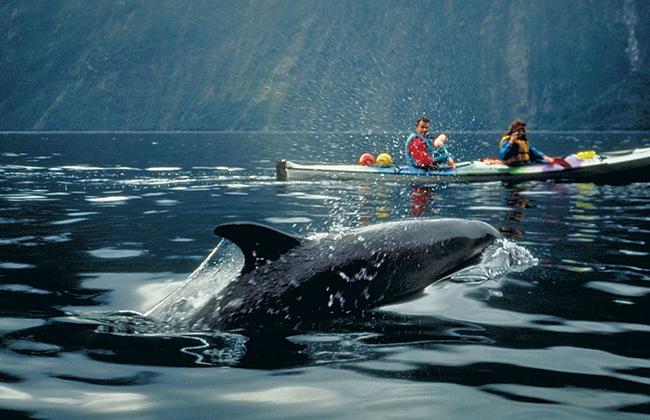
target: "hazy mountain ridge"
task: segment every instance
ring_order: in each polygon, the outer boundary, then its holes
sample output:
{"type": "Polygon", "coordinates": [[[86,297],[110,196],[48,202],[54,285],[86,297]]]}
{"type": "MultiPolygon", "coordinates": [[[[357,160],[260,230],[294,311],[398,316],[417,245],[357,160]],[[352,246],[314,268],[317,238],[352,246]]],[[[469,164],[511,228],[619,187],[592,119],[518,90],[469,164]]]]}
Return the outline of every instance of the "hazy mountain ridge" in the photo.
{"type": "Polygon", "coordinates": [[[0,76],[0,130],[104,129],[109,130],[401,130],[412,125],[413,117],[425,111],[435,120],[436,128],[463,129],[503,129],[514,116],[526,117],[536,128],[587,129],[650,129],[646,43],[650,38],[650,3],[639,1],[454,1],[411,2],[329,1],[224,1],[196,0],[188,3],[175,1],[101,2],[69,1],[10,1],[1,5],[0,59],[4,70],[0,76]]]}

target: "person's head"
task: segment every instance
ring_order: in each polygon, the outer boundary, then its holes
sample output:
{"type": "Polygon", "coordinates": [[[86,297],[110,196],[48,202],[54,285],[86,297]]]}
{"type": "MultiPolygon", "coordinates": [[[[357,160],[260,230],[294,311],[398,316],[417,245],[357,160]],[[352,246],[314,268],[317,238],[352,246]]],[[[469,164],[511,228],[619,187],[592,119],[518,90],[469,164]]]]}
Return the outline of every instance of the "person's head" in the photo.
{"type": "Polygon", "coordinates": [[[417,119],[416,124],[415,132],[421,135],[426,135],[428,134],[430,121],[426,116],[421,116],[417,119]]]}
{"type": "Polygon", "coordinates": [[[518,134],[519,136],[520,137],[525,138],[526,136],[526,124],[523,120],[519,119],[515,119],[510,125],[509,129],[508,134],[512,135],[513,134],[518,134]]]}

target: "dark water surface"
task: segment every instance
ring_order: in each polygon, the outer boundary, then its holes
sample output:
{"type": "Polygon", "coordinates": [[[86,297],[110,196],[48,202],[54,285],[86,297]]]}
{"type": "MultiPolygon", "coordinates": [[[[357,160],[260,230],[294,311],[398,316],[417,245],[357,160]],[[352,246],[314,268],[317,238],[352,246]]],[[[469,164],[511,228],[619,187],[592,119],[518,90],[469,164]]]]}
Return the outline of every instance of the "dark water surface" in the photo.
{"type": "MultiPolygon", "coordinates": [[[[312,134],[123,133],[119,134],[6,134],[0,138],[0,416],[157,418],[222,417],[266,418],[325,417],[465,418],[480,415],[490,418],[628,418],[650,414],[650,299],[650,183],[619,186],[541,182],[510,185],[495,183],[447,186],[332,182],[277,183],[273,163],[279,158],[351,162],[363,151],[401,153],[401,142],[388,135],[312,134]],[[176,288],[220,242],[211,232],[217,223],[252,220],[304,235],[414,217],[454,217],[480,219],[493,225],[540,260],[536,266],[479,283],[441,282],[427,289],[423,297],[289,337],[266,337],[263,341],[219,332],[192,333],[168,330],[129,311],[144,312],[176,288]]],[[[650,144],[648,133],[531,133],[536,145],[551,155],[587,149],[614,150],[650,144]]],[[[451,147],[462,160],[494,153],[497,134],[460,133],[452,135],[451,147]]]]}

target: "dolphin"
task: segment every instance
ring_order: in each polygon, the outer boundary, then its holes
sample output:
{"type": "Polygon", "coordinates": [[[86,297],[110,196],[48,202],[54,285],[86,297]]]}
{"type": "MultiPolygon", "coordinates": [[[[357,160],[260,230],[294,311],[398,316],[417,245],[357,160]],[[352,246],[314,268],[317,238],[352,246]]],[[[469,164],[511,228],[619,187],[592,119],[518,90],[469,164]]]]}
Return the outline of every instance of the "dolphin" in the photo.
{"type": "Polygon", "coordinates": [[[187,326],[196,330],[244,331],[297,330],[308,322],[316,322],[367,310],[406,299],[420,292],[432,283],[474,263],[486,247],[501,236],[497,230],[482,221],[457,219],[419,219],[388,222],[354,229],[340,233],[305,239],[261,224],[242,222],[222,224],[215,228],[214,233],[236,244],[243,251],[244,263],[241,272],[218,293],[189,317],[187,326]]]}

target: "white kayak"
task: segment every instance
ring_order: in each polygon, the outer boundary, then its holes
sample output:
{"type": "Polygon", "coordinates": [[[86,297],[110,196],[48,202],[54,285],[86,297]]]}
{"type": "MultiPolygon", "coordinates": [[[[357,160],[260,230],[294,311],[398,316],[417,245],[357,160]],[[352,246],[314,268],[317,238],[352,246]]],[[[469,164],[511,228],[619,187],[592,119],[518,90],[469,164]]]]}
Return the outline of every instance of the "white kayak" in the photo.
{"type": "Polygon", "coordinates": [[[456,170],[446,167],[429,170],[418,169],[408,165],[371,165],[365,166],[354,164],[302,163],[286,160],[279,160],[276,165],[276,178],[280,181],[325,179],[348,180],[378,180],[433,183],[456,183],[501,181],[512,182],[535,180],[553,180],[575,182],[589,182],[618,184],[634,182],[650,182],[650,147],[601,153],[589,152],[580,152],[565,157],[561,164],[533,164],[515,167],[511,167],[493,159],[459,162],[456,170]]]}

